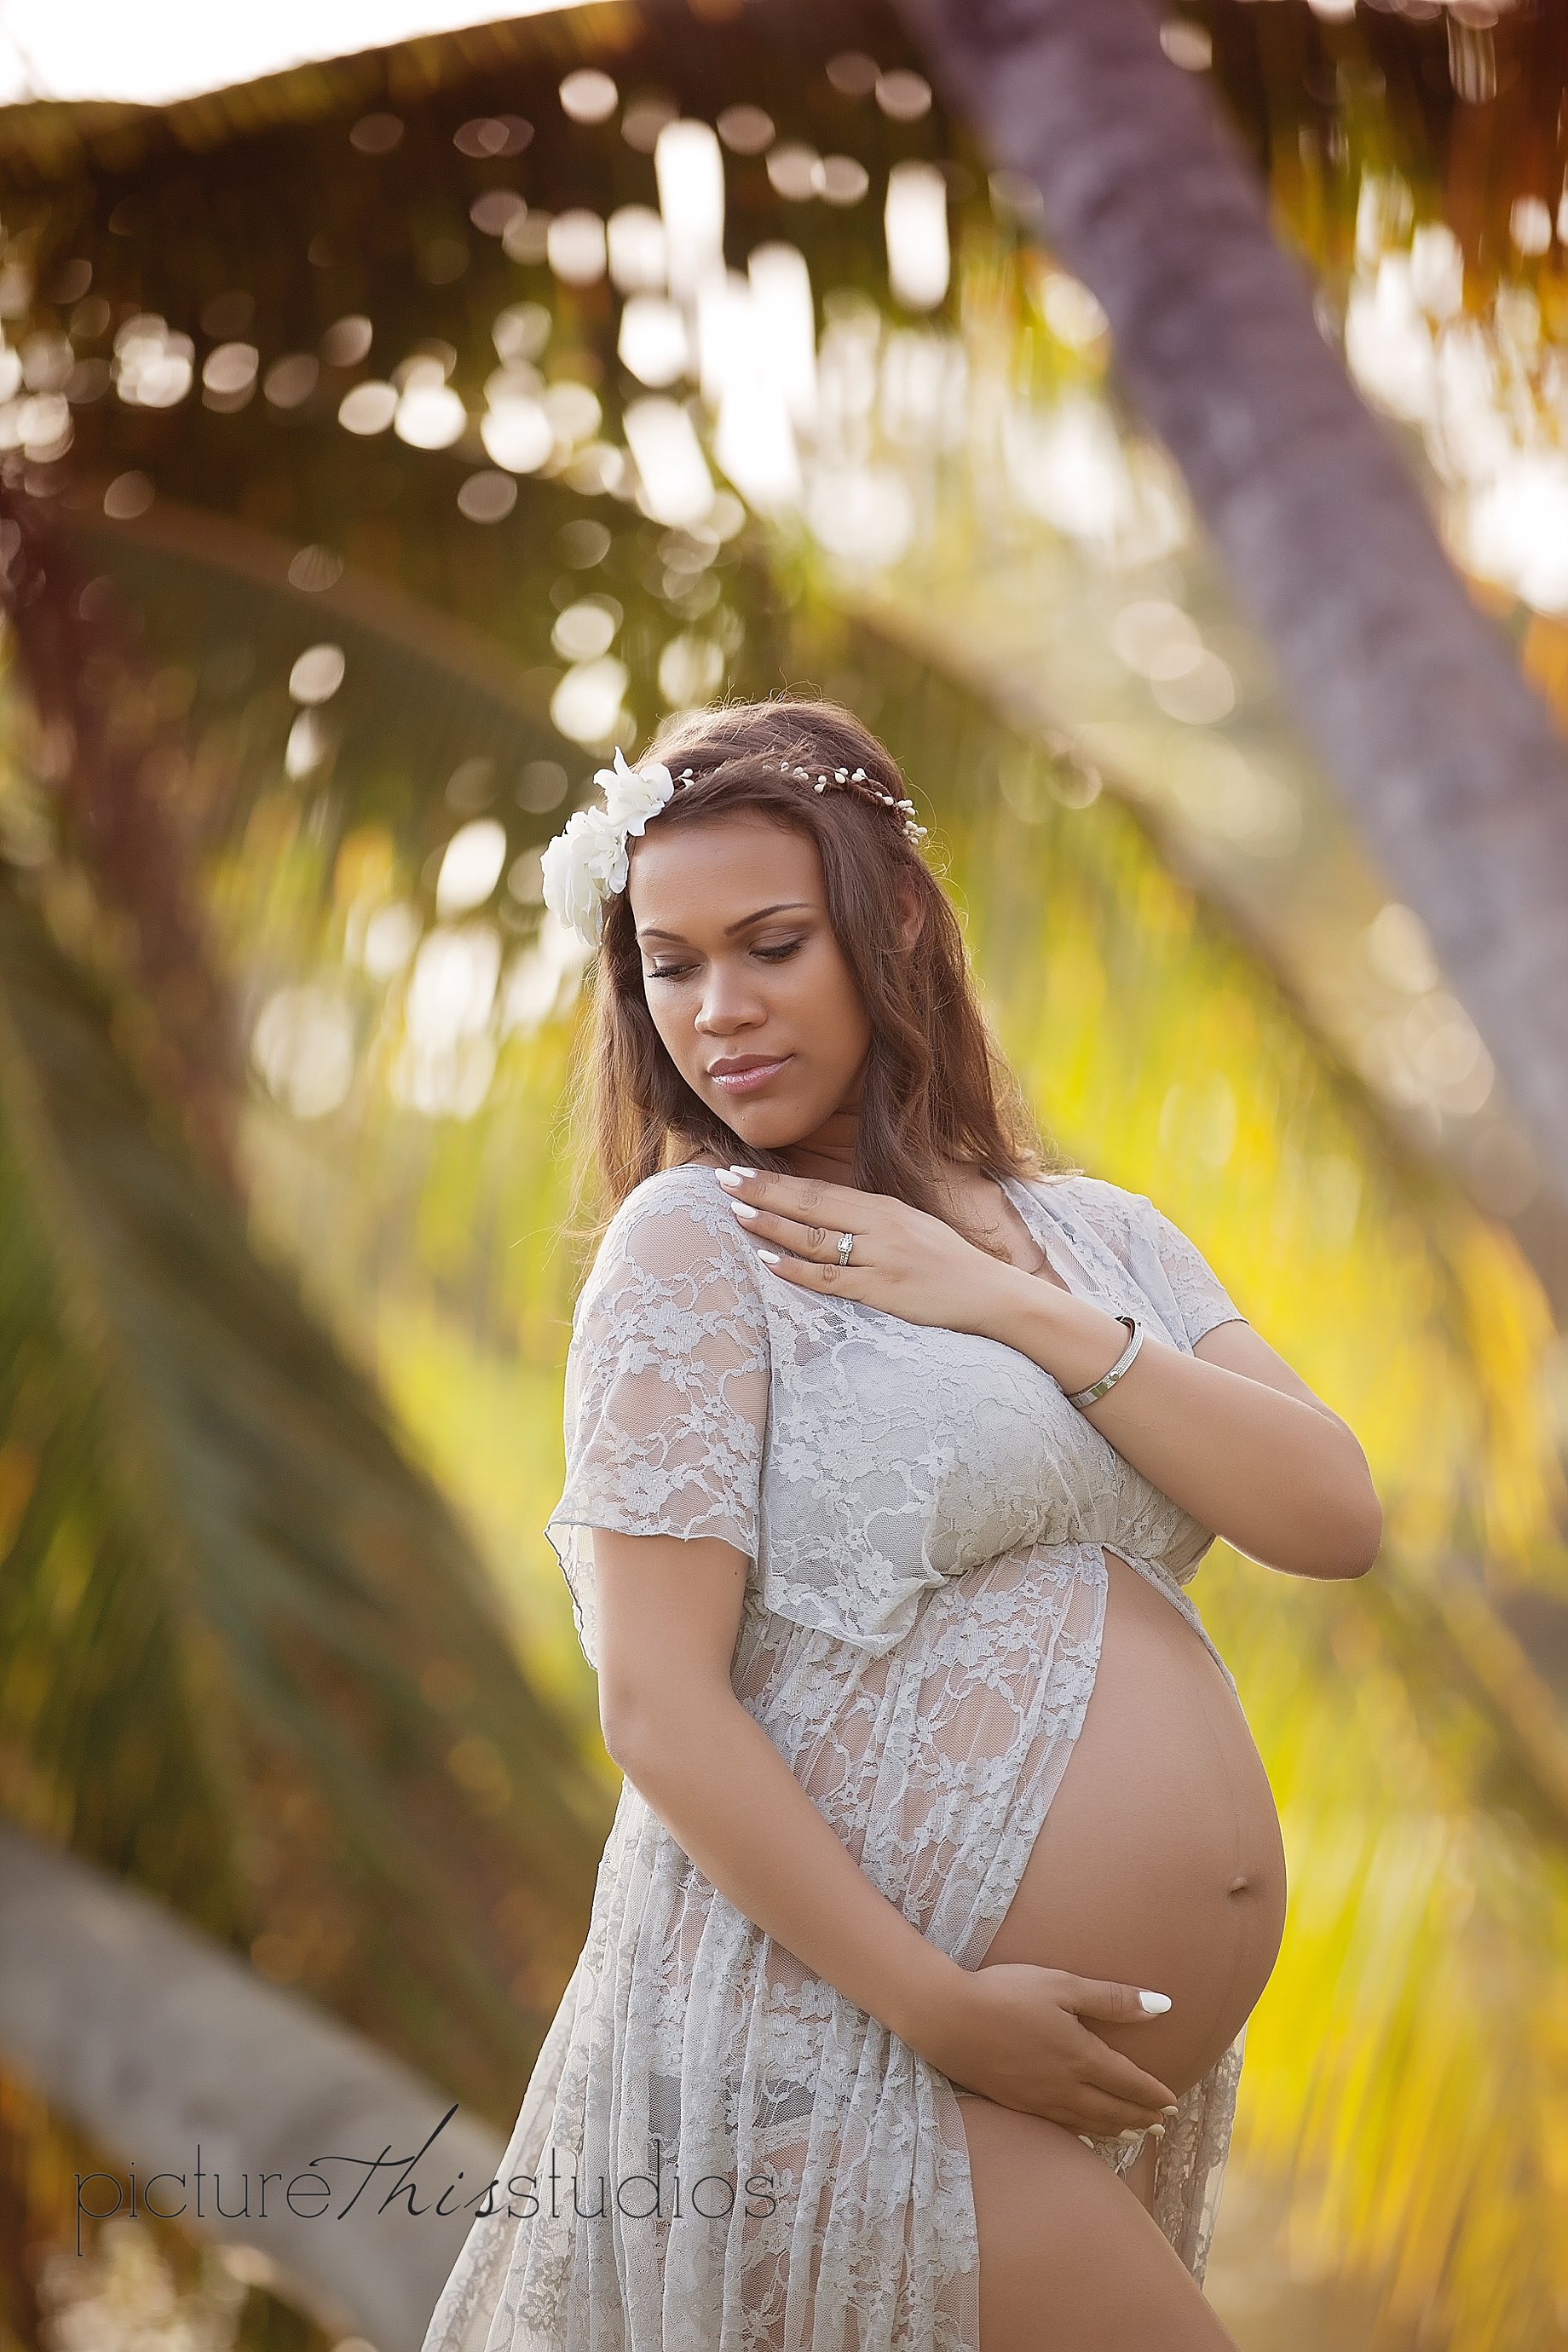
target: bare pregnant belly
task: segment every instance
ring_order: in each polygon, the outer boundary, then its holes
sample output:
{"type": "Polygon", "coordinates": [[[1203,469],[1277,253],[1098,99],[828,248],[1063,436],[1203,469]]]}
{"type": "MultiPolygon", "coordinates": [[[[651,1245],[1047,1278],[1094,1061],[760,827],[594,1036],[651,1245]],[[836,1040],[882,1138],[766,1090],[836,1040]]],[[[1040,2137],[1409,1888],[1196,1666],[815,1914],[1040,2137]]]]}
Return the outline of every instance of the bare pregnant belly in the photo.
{"type": "Polygon", "coordinates": [[[1265,1988],[1278,1953],[1285,1917],[1285,1863],[1278,1817],[1264,1769],[1237,1701],[1197,1633],[1136,1570],[1107,1552],[1109,1587],[1100,1659],[1083,1726],[1010,1906],[986,1951],[984,1964],[1026,1961],[1160,1990],[1172,1997],[1171,2011],[1143,2024],[1094,2028],[1179,2094],[1200,2078],[1229,2045],[1265,1988]]]}

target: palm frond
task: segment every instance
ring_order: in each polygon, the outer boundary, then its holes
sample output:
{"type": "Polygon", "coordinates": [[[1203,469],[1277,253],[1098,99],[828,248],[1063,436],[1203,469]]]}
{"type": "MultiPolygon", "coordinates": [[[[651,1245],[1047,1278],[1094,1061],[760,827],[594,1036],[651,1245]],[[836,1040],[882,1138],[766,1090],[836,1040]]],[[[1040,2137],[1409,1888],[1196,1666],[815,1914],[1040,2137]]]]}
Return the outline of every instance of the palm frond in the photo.
{"type": "Polygon", "coordinates": [[[199,1174],[114,1052],[112,1005],[62,952],[32,898],[11,877],[0,881],[0,1178],[5,1186],[6,1491],[11,1503],[4,1697],[11,1810],[171,1900],[490,2112],[502,2114],[569,1969],[586,1912],[605,1795],[524,1680],[482,1574],[436,1490],[401,1457],[373,1392],[305,1314],[289,1277],[258,1257],[233,1207],[199,1174]]]}

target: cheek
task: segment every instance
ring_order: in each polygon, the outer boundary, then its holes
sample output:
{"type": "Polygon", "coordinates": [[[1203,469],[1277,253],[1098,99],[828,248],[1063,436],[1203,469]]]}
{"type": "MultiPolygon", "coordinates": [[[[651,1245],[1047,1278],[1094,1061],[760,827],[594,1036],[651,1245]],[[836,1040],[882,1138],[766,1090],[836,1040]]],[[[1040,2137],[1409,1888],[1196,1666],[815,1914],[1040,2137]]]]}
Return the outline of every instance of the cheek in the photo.
{"type": "Polygon", "coordinates": [[[852,1065],[861,1058],[870,1037],[869,1024],[853,973],[837,951],[813,960],[810,969],[800,973],[801,990],[795,1010],[808,1018],[826,1054],[852,1065]]]}
{"type": "Polygon", "coordinates": [[[687,1075],[692,1064],[696,1043],[691,1007],[678,992],[661,991],[645,993],[645,1000],[655,1031],[677,1068],[687,1075]]]}

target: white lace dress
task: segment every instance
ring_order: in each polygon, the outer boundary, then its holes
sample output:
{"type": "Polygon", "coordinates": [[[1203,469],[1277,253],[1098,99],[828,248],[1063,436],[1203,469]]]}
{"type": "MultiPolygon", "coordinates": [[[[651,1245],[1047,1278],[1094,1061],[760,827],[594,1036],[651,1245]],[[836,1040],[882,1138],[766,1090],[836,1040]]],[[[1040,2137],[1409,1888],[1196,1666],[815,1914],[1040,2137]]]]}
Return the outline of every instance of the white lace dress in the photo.
{"type": "MultiPolygon", "coordinates": [[[[586,1657],[595,1660],[592,1528],[725,1538],[750,1560],[733,1688],[866,1873],[920,1929],[965,1967],[978,1966],[1011,1901],[1083,1719],[1099,1658],[1110,1545],[1203,1632],[1184,1588],[1212,1537],[1124,1461],[1031,1360],[1003,1345],[801,1291],[762,1266],[710,1170],[686,1166],[647,1181],[616,1215],[578,1303],[566,1380],[566,1488],[550,1522],[586,1657]]],[[[430,2323],[424,2352],[977,2352],[979,2257],[962,2111],[948,2078],[748,1921],[700,1872],[628,1782],[604,1852],[585,1945],[529,2082],[498,2187],[479,2211],[430,2323]]],[[[1008,1185],[1009,1195],[1067,1286],[1185,1349],[1237,1311],[1195,1248],[1142,1196],[1075,1175],[1008,1185]]],[[[1156,2219],[1201,2280],[1230,2132],[1241,2039],[1182,2101],[1157,2158],[1156,2219]]],[[[1138,2137],[1091,2145],[1120,2169],[1137,2155],[1138,2137]]]]}

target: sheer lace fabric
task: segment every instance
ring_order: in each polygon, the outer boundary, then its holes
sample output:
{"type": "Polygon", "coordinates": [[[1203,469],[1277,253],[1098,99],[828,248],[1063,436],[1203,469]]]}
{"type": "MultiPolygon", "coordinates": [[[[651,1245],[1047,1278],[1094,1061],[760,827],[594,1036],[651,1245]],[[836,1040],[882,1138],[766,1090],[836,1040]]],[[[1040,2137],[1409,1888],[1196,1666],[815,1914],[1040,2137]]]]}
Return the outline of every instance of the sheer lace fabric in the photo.
{"type": "MultiPolygon", "coordinates": [[[[1204,1633],[1184,1588],[1213,1538],[1126,1463],[1032,1361],[1005,1346],[797,1290],[761,1267],[710,1171],[687,1167],[649,1179],[616,1217],[579,1301],[567,1372],[567,1485],[550,1522],[587,1659],[596,1659],[592,1528],[724,1538],[751,1563],[731,1677],[738,1695],[869,1877],[926,1936],[966,1967],[978,1966],[1012,1899],[1084,1717],[1100,1654],[1109,1545],[1204,1633]]],[[[424,2352],[977,2352],[978,2259],[963,2116],[947,2078],[750,1923],[698,1871],[628,1782],[601,1864],[586,1943],[531,2075],[497,2189],[479,2212],[430,2323],[424,2352]]],[[[1010,1196],[1067,1284],[1184,1349],[1237,1311],[1194,1245],[1143,1197],[1081,1175],[1009,1186],[1010,1196]]],[[[1240,2039],[1182,2102],[1158,2155],[1156,2220],[1201,2280],[1231,2130],[1240,2039]]],[[[1091,2146],[1119,2170],[1140,2152],[1138,2136],[1091,2146]]]]}

